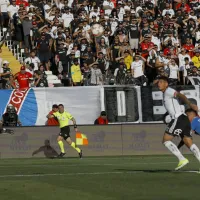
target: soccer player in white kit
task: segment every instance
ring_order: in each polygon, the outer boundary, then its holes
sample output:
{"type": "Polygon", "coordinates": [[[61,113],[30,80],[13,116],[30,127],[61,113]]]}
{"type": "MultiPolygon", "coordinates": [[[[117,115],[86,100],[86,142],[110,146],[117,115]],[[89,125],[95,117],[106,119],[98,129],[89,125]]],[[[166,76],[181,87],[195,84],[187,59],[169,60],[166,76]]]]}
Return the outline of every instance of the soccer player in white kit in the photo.
{"type": "Polygon", "coordinates": [[[160,77],[158,81],[158,87],[163,93],[163,103],[172,120],[171,120],[166,129],[163,138],[163,142],[164,146],[168,148],[169,151],[177,157],[179,161],[178,165],[175,169],[175,170],[179,170],[180,169],[189,163],[188,159],[185,158],[174,143],[173,144],[172,140],[175,136],[179,136],[184,139],[183,140],[185,144],[191,151],[200,163],[200,152],[198,147],[194,144],[193,143],[191,133],[191,125],[189,120],[187,116],[184,114],[178,101],[179,99],[181,100],[186,104],[190,106],[193,110],[198,111],[198,107],[194,104],[193,104],[188,100],[186,96],[169,87],[168,86],[168,78],[164,77],[160,77]]]}

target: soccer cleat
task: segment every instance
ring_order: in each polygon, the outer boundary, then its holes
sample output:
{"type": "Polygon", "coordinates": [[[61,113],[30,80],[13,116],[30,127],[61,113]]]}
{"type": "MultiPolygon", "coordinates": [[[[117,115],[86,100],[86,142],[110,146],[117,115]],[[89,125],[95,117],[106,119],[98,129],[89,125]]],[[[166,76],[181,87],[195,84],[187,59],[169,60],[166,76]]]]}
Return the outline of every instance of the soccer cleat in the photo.
{"type": "Polygon", "coordinates": [[[79,152],[79,157],[82,158],[82,149],[80,153],[79,152]]]}
{"type": "Polygon", "coordinates": [[[181,160],[178,165],[175,169],[176,171],[180,169],[189,163],[188,159],[183,159],[185,160],[181,160]]]}
{"type": "Polygon", "coordinates": [[[58,158],[60,158],[65,157],[63,156],[67,153],[63,153],[61,152],[58,156],[58,158]]]}

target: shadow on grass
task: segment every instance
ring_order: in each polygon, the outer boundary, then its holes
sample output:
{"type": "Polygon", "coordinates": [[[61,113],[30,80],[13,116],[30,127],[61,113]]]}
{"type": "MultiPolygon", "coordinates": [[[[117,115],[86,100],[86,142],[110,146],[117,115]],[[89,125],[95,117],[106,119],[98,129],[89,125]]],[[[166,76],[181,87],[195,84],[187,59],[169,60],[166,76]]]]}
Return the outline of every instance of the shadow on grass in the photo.
{"type": "Polygon", "coordinates": [[[147,169],[142,170],[138,169],[134,170],[130,169],[115,169],[115,171],[126,172],[128,173],[129,172],[135,173],[133,172],[137,173],[138,172],[143,172],[146,173],[144,172],[149,173],[165,173],[174,172],[172,170],[160,169],[155,169],[151,170],[147,169]]]}
{"type": "Polygon", "coordinates": [[[153,170],[149,169],[151,170],[147,169],[142,170],[138,169],[134,170],[128,169],[115,169],[115,171],[117,171],[127,173],[200,173],[198,170],[182,170],[184,169],[177,171],[173,170],[161,169],[151,169],[153,170]]]}

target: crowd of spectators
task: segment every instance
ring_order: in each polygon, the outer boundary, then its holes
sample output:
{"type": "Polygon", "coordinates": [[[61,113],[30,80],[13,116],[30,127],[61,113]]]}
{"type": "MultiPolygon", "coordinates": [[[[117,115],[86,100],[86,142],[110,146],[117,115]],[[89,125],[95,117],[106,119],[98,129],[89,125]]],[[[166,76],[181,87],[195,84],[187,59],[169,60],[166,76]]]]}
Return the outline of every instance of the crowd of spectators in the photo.
{"type": "Polygon", "coordinates": [[[13,42],[18,44],[20,49],[25,49],[25,59],[20,73],[14,76],[10,70],[8,61],[3,61],[3,68],[1,74],[1,79],[6,80],[4,84],[7,88],[15,88],[19,83],[15,85],[15,78],[17,81],[21,73],[25,74],[31,85],[37,87],[48,87],[45,72],[51,70],[62,82],[64,86],[71,86],[113,84],[120,85],[124,84],[139,85],[152,85],[158,76],[162,75],[169,77],[170,85],[183,84],[187,84],[187,76],[200,76],[200,4],[198,0],[156,0],[98,0],[100,1],[89,0],[0,0],[0,11],[1,27],[9,28],[13,42]]]}

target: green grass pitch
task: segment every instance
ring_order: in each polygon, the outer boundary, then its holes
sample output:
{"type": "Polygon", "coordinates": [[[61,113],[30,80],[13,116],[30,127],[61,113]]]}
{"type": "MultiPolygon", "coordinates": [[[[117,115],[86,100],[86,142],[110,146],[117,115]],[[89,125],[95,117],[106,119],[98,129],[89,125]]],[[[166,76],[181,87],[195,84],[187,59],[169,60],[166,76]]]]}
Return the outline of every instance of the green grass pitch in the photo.
{"type": "Polygon", "coordinates": [[[200,200],[200,183],[199,164],[192,155],[186,156],[191,162],[179,172],[174,172],[173,169],[177,166],[178,162],[173,156],[150,156],[106,157],[95,157],[79,159],[75,158],[51,159],[34,158],[30,159],[0,159],[0,200],[180,200],[200,200]]]}

